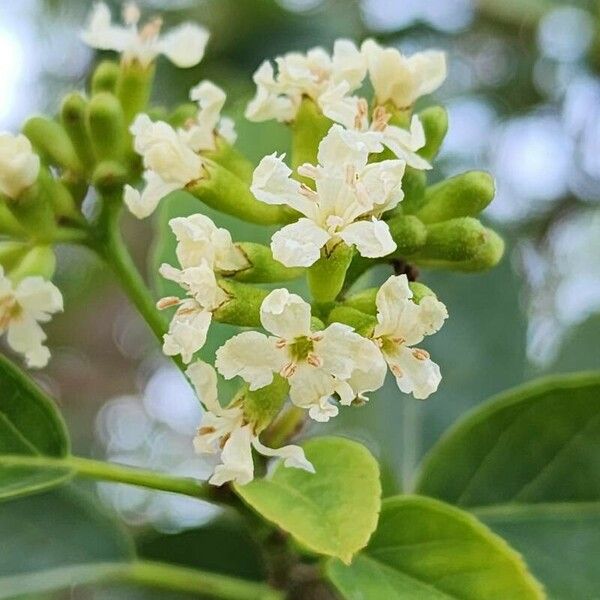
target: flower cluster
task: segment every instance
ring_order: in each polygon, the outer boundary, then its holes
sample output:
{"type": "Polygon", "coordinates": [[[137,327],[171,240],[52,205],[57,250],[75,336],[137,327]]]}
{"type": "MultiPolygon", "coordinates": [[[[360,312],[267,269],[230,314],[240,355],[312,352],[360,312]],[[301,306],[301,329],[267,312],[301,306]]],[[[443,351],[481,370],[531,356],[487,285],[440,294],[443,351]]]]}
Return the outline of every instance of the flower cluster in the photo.
{"type": "Polygon", "coordinates": [[[31,368],[44,366],[50,356],[40,324],[62,309],[62,296],[50,281],[54,268],[53,245],[64,241],[83,244],[109,263],[161,340],[163,353],[174,358],[195,387],[204,412],[194,444],[198,453],[221,454],[210,483],[248,483],[255,476],[253,454],[281,458],[286,466],[314,471],[299,445],[283,445],[291,431],[278,437],[278,425],[299,414],[318,422],[328,422],[345,407],[360,405],[383,386],[389,368],[400,391],[423,400],[439,388],[441,371],[420,343],[439,330],[449,314],[430,288],[408,279],[406,264],[466,271],[488,269],[502,256],[502,241],[475,218],[493,197],[493,183],[487,173],[468,173],[427,187],[427,172],[446,132],[445,111],[435,106],[413,115],[414,102],[440,87],[446,75],[445,54],[433,50],[408,56],[367,39],[360,47],[347,40],[337,40],[331,54],[321,48],[291,53],[263,63],[254,74],[256,94],[246,108],[246,118],[257,122],[272,119],[291,125],[291,157],[274,152],[253,165],[236,147],[234,122],[221,115],[227,95],[213,83],[204,79],[189,92],[190,101],[171,111],[148,106],[155,59],[162,54],[180,68],[197,65],[204,53],[209,33],[197,25],[183,24],[162,35],[160,18],[140,23],[140,12],[132,2],[123,9],[123,25],[114,25],[108,7],[97,2],[81,38],[94,48],[121,52],[120,60],[100,63],[92,76],[90,94],[72,93],[64,99],[58,121],[35,116],[24,125],[22,135],[0,134],[0,332],[31,368]],[[123,205],[137,218],[149,217],[166,196],[180,189],[212,209],[255,224],[271,227],[271,245],[234,240],[229,231],[201,212],[171,219],[168,224],[177,241],[174,259],[160,265],[160,275],[183,290],[158,300],[157,309],[172,312],[167,331],[132,268],[119,237],[118,218],[123,205]],[[242,328],[217,350],[213,366],[202,360],[213,321],[242,328]],[[377,264],[389,270],[376,287],[358,290],[361,275],[377,264]],[[223,406],[218,400],[217,379],[238,380],[240,390],[223,406]],[[81,210],[85,197],[95,203],[90,211],[81,210]]]}

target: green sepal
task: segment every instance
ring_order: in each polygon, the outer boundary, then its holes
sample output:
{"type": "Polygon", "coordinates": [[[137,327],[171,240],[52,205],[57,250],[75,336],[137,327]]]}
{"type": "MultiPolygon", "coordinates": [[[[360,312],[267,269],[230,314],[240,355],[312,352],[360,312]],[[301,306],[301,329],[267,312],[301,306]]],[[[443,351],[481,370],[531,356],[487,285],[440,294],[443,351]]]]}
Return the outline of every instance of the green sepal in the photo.
{"type": "Polygon", "coordinates": [[[440,106],[433,106],[425,109],[418,114],[420,120],[424,129],[426,142],[424,146],[418,150],[418,154],[424,158],[430,161],[437,155],[448,130],[448,115],[446,109],[440,106]]]}
{"type": "Polygon", "coordinates": [[[256,199],[249,190],[247,183],[223,167],[214,162],[205,160],[204,164],[205,172],[204,176],[186,187],[187,191],[210,207],[248,222],[267,225],[286,223],[293,219],[285,207],[268,205],[256,199]]]}
{"type": "Polygon", "coordinates": [[[413,294],[412,299],[416,304],[420,304],[421,300],[426,297],[431,296],[437,298],[436,293],[427,286],[422,283],[418,282],[409,282],[409,286],[413,294]]]}
{"type": "Polygon", "coordinates": [[[48,170],[41,168],[38,178],[38,181],[43,188],[52,205],[55,215],[60,218],[67,218],[76,221],[81,221],[82,215],[66,185],[59,180],[55,179],[48,170]]]}
{"type": "Polygon", "coordinates": [[[236,272],[232,277],[237,281],[259,283],[264,283],[286,281],[296,279],[302,276],[305,272],[305,268],[292,268],[286,267],[281,263],[273,258],[271,248],[261,244],[250,242],[240,242],[235,245],[243,252],[247,259],[249,264],[248,268],[236,272]]]}
{"type": "Polygon", "coordinates": [[[245,418],[248,422],[253,424],[255,434],[258,434],[268,427],[275,417],[280,411],[286,401],[289,389],[288,381],[284,378],[277,374],[274,374],[272,383],[258,390],[250,391],[246,385],[241,393],[242,401],[242,406],[245,418]]]}
{"type": "Polygon", "coordinates": [[[317,164],[317,156],[319,143],[327,133],[333,124],[331,120],[324,116],[315,102],[309,98],[303,98],[295,118],[291,125],[292,133],[292,167],[295,169],[304,163],[317,164]]]}
{"type": "Polygon", "coordinates": [[[126,125],[129,125],[134,119],[137,114],[142,112],[146,109],[150,96],[155,69],[153,64],[145,66],[136,61],[123,61],[120,66],[118,77],[116,83],[115,92],[121,104],[123,111],[126,125]]]}
{"type": "Polygon", "coordinates": [[[8,206],[13,215],[28,234],[31,239],[44,242],[48,242],[52,240],[57,227],[54,209],[47,184],[49,173],[42,167],[37,181],[31,186],[23,191],[18,198],[11,200],[8,206]]]}
{"type": "Polygon", "coordinates": [[[340,241],[329,254],[322,250],[322,255],[308,270],[308,281],[313,298],[316,303],[321,304],[331,302],[335,300],[342,289],[344,284],[346,273],[351,262],[354,253],[353,249],[340,241]]]}
{"type": "Polygon", "coordinates": [[[260,318],[260,307],[265,297],[268,295],[269,291],[255,286],[233,281],[230,279],[221,279],[218,284],[226,293],[230,298],[213,312],[213,318],[217,321],[234,325],[248,327],[258,327],[261,325],[260,318]]]}
{"type": "Polygon", "coordinates": [[[410,215],[399,215],[391,218],[387,223],[392,237],[396,243],[397,247],[393,254],[394,257],[400,257],[413,254],[425,245],[427,238],[427,228],[417,217],[410,215]]]}
{"type": "Polygon", "coordinates": [[[30,249],[23,257],[8,273],[9,277],[15,284],[27,277],[34,276],[40,276],[46,279],[50,279],[54,273],[56,265],[56,257],[51,246],[46,245],[42,246],[36,246],[30,249]]]}
{"type": "Polygon", "coordinates": [[[113,192],[121,189],[128,179],[128,170],[124,165],[118,162],[109,160],[101,162],[96,166],[92,175],[92,183],[97,190],[103,193],[113,192]]]}
{"type": "Polygon", "coordinates": [[[198,104],[191,102],[187,102],[180,105],[174,110],[170,114],[165,120],[174,128],[184,128],[187,122],[191,119],[196,119],[198,112],[198,104]]]}
{"type": "Polygon", "coordinates": [[[383,106],[390,115],[389,124],[407,129],[409,129],[412,115],[412,107],[397,107],[392,101],[388,101],[383,106]]]}
{"type": "Polygon", "coordinates": [[[21,225],[19,221],[12,212],[9,207],[14,201],[13,199],[2,196],[0,196],[0,233],[12,237],[20,238],[27,237],[27,230],[21,225]]]}
{"type": "Polygon", "coordinates": [[[30,141],[37,152],[45,162],[51,165],[78,173],[83,172],[83,166],[79,159],[71,141],[66,131],[62,125],[57,122],[42,116],[36,116],[27,120],[23,127],[23,132],[30,141]]]}
{"type": "Polygon", "coordinates": [[[427,188],[423,205],[415,214],[425,223],[435,223],[459,217],[477,216],[493,199],[495,192],[494,181],[490,174],[482,171],[469,171],[443,181],[427,188]]]}
{"type": "MultiPolygon", "coordinates": [[[[376,298],[379,288],[374,287],[365,289],[351,295],[343,301],[343,305],[350,308],[357,310],[365,314],[373,316],[377,316],[376,298]]],[[[412,299],[418,305],[425,296],[431,296],[436,297],[436,294],[427,286],[419,282],[414,282],[410,281],[409,286],[413,294],[412,299]]]]}
{"type": "Polygon", "coordinates": [[[99,63],[93,73],[91,81],[91,86],[92,94],[96,94],[102,92],[108,92],[113,93],[115,92],[120,72],[119,64],[113,61],[107,60],[99,63]]]}
{"type": "Polygon", "coordinates": [[[86,169],[90,169],[95,161],[87,126],[86,117],[88,102],[86,98],[79,92],[72,92],[63,98],[61,106],[61,121],[64,128],[71,141],[76,153],[86,169]]]}
{"type": "Polygon", "coordinates": [[[402,182],[402,189],[404,193],[404,198],[397,208],[390,212],[393,216],[395,213],[413,215],[422,208],[426,201],[425,195],[427,184],[427,177],[425,171],[417,170],[411,167],[406,167],[402,182]]]}
{"type": "Polygon", "coordinates": [[[121,161],[125,152],[128,134],[125,121],[125,115],[117,97],[108,92],[102,92],[93,96],[88,105],[87,120],[92,144],[96,158],[100,161],[108,160],[121,161]]]}
{"type": "Polygon", "coordinates": [[[30,247],[29,243],[15,241],[9,240],[11,241],[0,241],[0,266],[2,266],[5,272],[7,272],[16,267],[19,262],[24,258],[25,254],[29,251],[30,247]]]}
{"type": "Polygon", "coordinates": [[[356,332],[365,337],[372,336],[374,329],[377,324],[377,320],[373,315],[365,313],[355,308],[349,306],[339,305],[329,312],[328,319],[329,323],[339,322],[353,327],[356,332]]]}
{"type": "Polygon", "coordinates": [[[235,175],[248,184],[250,184],[252,180],[254,169],[254,165],[246,157],[222,137],[216,136],[216,150],[203,152],[203,156],[211,160],[232,172],[235,175]]]}
{"type": "Polygon", "coordinates": [[[445,268],[455,270],[474,271],[486,269],[496,265],[502,257],[504,249],[504,244],[501,238],[493,231],[483,226],[478,220],[471,217],[465,217],[450,220],[442,223],[436,223],[428,226],[428,236],[426,245],[416,254],[411,257],[411,261],[418,265],[436,268],[445,268]]]}

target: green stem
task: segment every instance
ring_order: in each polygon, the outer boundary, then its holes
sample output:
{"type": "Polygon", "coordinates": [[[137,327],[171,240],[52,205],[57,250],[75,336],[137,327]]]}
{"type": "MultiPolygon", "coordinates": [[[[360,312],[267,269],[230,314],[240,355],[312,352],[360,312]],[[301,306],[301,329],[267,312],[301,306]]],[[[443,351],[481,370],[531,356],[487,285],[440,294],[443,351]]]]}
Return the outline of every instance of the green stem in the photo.
{"type": "Polygon", "coordinates": [[[80,585],[121,583],[141,585],[159,589],[206,596],[224,600],[283,600],[284,595],[264,584],[165,563],[146,561],[93,563],[52,569],[40,572],[16,575],[0,578],[0,599],[12,598],[16,595],[29,595],[45,593],[80,585]]]}
{"type": "Polygon", "coordinates": [[[190,478],[176,477],[150,470],[141,469],[113,463],[73,456],[58,458],[43,456],[9,455],[0,455],[0,465],[4,468],[31,468],[50,469],[68,472],[72,471],[78,476],[100,480],[116,482],[176,493],[208,501],[215,502],[218,489],[206,483],[190,478]]]}

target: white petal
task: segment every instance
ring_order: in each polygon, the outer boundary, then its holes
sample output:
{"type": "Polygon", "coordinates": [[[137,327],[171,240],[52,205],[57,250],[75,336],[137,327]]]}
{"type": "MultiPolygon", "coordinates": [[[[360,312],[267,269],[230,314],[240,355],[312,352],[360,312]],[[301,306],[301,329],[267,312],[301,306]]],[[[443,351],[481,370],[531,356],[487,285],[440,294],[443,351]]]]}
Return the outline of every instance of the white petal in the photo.
{"type": "Polygon", "coordinates": [[[126,185],[124,189],[124,203],[132,214],[139,219],[145,218],[153,213],[161,200],[169,194],[181,187],[178,183],[168,182],[163,181],[162,178],[152,171],[146,171],[143,175],[146,182],[146,186],[141,193],[130,185],[126,185]]]}
{"type": "Polygon", "coordinates": [[[417,115],[414,115],[411,122],[411,127],[410,132],[404,129],[396,126],[387,126],[383,132],[384,137],[383,142],[397,157],[405,161],[407,165],[419,170],[424,170],[431,169],[429,162],[417,154],[417,151],[425,145],[425,137],[422,125],[417,115]]]}
{"type": "Polygon", "coordinates": [[[38,276],[31,276],[24,279],[18,284],[15,290],[15,297],[18,303],[27,314],[38,321],[48,321],[50,315],[63,310],[63,299],[60,291],[53,283],[38,276]]]}
{"type": "Polygon", "coordinates": [[[339,379],[345,379],[349,378],[356,367],[356,357],[355,355],[356,347],[364,338],[354,332],[353,328],[347,325],[340,323],[333,323],[320,333],[321,336],[320,340],[314,343],[314,351],[323,362],[323,370],[339,379]]]}
{"type": "Polygon", "coordinates": [[[168,333],[164,335],[163,351],[166,355],[171,356],[180,354],[184,363],[190,363],[194,353],[201,349],[204,345],[212,318],[212,312],[202,310],[200,306],[192,300],[182,304],[175,314],[170,324],[168,333]]]}
{"type": "Polygon", "coordinates": [[[344,81],[339,84],[326,89],[318,98],[318,104],[325,116],[349,129],[354,129],[359,113],[359,105],[360,99],[355,96],[348,96],[350,86],[344,81]]]}
{"type": "Polygon", "coordinates": [[[249,384],[250,390],[255,390],[269,385],[272,381],[274,372],[279,372],[287,359],[283,353],[275,348],[274,340],[258,332],[252,331],[246,331],[231,338],[217,350],[215,365],[220,374],[226,379],[231,379],[238,375],[249,384]]]}
{"type": "Polygon", "coordinates": [[[339,39],[335,41],[332,59],[332,79],[334,83],[342,81],[347,82],[351,91],[361,86],[367,72],[367,63],[366,59],[352,41],[344,39],[339,39]]]}
{"type": "Polygon", "coordinates": [[[224,139],[228,144],[233,145],[237,138],[237,133],[235,129],[235,122],[233,119],[226,117],[222,117],[218,124],[217,131],[218,135],[224,139]]]}
{"type": "Polygon", "coordinates": [[[19,318],[11,320],[8,326],[7,337],[7,343],[14,351],[24,355],[28,366],[34,368],[41,368],[47,365],[50,354],[48,350],[43,344],[46,339],[46,335],[34,318],[26,314],[19,318]]]}
{"type": "Polygon", "coordinates": [[[289,293],[287,289],[281,288],[272,291],[262,302],[260,310],[260,317],[263,327],[275,336],[288,340],[303,336],[311,335],[311,306],[298,295],[289,293]]]}
{"type": "Polygon", "coordinates": [[[81,32],[81,37],[84,42],[92,48],[122,52],[131,45],[137,39],[137,31],[132,28],[127,28],[113,25],[111,21],[111,14],[107,5],[103,2],[95,2],[85,30],[81,32]]]}
{"type": "Polygon", "coordinates": [[[285,226],[274,234],[271,241],[271,248],[274,258],[288,267],[308,267],[315,263],[320,257],[321,249],[331,237],[329,233],[307,218],[301,218],[295,223],[285,226]]]}
{"type": "Polygon", "coordinates": [[[38,177],[40,166],[40,159],[33,151],[30,141],[22,133],[15,136],[3,132],[0,136],[0,192],[11,198],[17,198],[24,190],[32,185],[38,177]]]}
{"type": "Polygon", "coordinates": [[[190,365],[186,370],[186,374],[192,383],[194,387],[198,397],[204,406],[215,415],[219,415],[223,410],[218,400],[217,374],[214,368],[210,365],[198,359],[190,365]]]}
{"type": "Polygon", "coordinates": [[[284,463],[284,466],[302,469],[315,474],[315,469],[311,462],[307,460],[304,451],[300,446],[294,445],[289,445],[275,449],[264,446],[256,436],[251,444],[261,454],[268,457],[277,457],[283,459],[284,463]]]}
{"type": "Polygon", "coordinates": [[[446,56],[444,52],[430,50],[412,55],[410,59],[413,72],[418,74],[418,85],[415,93],[417,98],[431,93],[437,89],[444,81],[447,75],[446,56]]]}
{"type": "Polygon", "coordinates": [[[393,353],[385,353],[385,357],[396,379],[397,384],[400,390],[405,393],[410,393],[417,399],[425,399],[434,392],[436,391],[441,380],[441,375],[439,366],[428,358],[421,351],[401,346],[393,353]]]}
{"type": "Polygon", "coordinates": [[[404,196],[401,185],[405,170],[405,163],[401,160],[386,160],[375,163],[372,163],[367,165],[360,174],[360,179],[357,185],[359,188],[374,205],[374,211],[380,214],[397,206],[404,196]]]}
{"type": "Polygon", "coordinates": [[[365,394],[376,390],[382,387],[385,379],[387,368],[385,360],[378,347],[370,340],[363,338],[363,340],[356,350],[355,355],[355,369],[347,382],[353,393],[353,398],[357,397],[363,400],[366,400],[365,394]]]}
{"type": "Polygon", "coordinates": [[[378,132],[363,132],[348,130],[336,124],[331,127],[327,134],[320,142],[318,152],[318,163],[326,168],[339,169],[345,177],[347,165],[354,165],[359,171],[366,166],[369,154],[383,151],[382,134],[378,132]]]}
{"type": "Polygon", "coordinates": [[[212,484],[218,486],[230,481],[234,481],[240,485],[244,485],[252,481],[254,473],[254,469],[252,457],[251,446],[252,435],[251,426],[248,425],[234,430],[225,444],[221,456],[222,464],[216,467],[213,475],[209,481],[212,484]]]}
{"type": "Polygon", "coordinates": [[[253,79],[257,87],[256,95],[246,108],[245,115],[247,119],[257,122],[273,119],[282,122],[293,120],[300,103],[300,98],[299,96],[294,99],[280,94],[279,89],[280,86],[275,82],[273,68],[269,61],[264,61],[259,67],[253,76],[253,79]]]}
{"type": "Polygon", "coordinates": [[[397,247],[391,236],[388,225],[384,221],[373,219],[359,221],[352,223],[344,228],[344,230],[338,233],[339,237],[345,241],[347,245],[355,245],[359,253],[363,256],[369,258],[373,258],[385,256],[394,251],[397,247]]]}
{"type": "Polygon", "coordinates": [[[295,405],[309,410],[309,416],[313,419],[320,422],[327,422],[331,417],[335,417],[339,412],[331,397],[336,391],[336,379],[321,368],[302,363],[297,366],[295,373],[289,378],[290,388],[290,399],[295,405]]]}
{"type": "Polygon", "coordinates": [[[172,29],[161,38],[159,45],[160,52],[164,54],[172,62],[177,66],[181,68],[187,68],[195,66],[202,60],[209,37],[208,31],[204,28],[192,23],[184,23],[172,29]]]}
{"type": "Polygon", "coordinates": [[[283,161],[284,155],[278,156],[274,154],[264,157],[254,171],[252,183],[250,188],[255,197],[266,204],[277,205],[288,205],[304,214],[311,210],[311,202],[301,194],[301,184],[290,177],[292,171],[283,161]]]}

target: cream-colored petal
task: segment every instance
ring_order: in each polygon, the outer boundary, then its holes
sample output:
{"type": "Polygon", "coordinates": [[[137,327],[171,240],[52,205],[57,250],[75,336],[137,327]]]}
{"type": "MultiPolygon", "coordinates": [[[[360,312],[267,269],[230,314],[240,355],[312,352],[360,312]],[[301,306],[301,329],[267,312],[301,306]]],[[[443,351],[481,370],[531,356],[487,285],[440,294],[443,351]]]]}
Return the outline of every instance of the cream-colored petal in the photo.
{"type": "Polygon", "coordinates": [[[402,392],[411,394],[417,399],[425,399],[436,391],[441,381],[441,374],[439,366],[428,358],[428,354],[420,350],[399,345],[394,353],[385,353],[385,357],[396,380],[398,387],[402,392]]]}
{"type": "Polygon", "coordinates": [[[63,310],[63,299],[60,290],[51,282],[46,280],[39,276],[32,276],[24,278],[16,287],[15,292],[15,297],[18,303],[25,312],[35,320],[44,322],[50,320],[50,315],[63,310]]]}
{"type": "Polygon", "coordinates": [[[351,90],[359,88],[362,84],[367,72],[367,60],[352,41],[345,39],[338,39],[334,43],[331,65],[332,73],[331,78],[333,83],[346,82],[351,90]]]}
{"type": "Polygon", "coordinates": [[[210,365],[200,360],[197,360],[189,365],[185,373],[193,385],[199,399],[206,408],[216,415],[220,415],[224,409],[221,406],[218,400],[217,375],[215,369],[210,365]]]}
{"type": "Polygon", "coordinates": [[[289,378],[290,388],[290,399],[297,406],[308,410],[311,419],[321,422],[327,422],[331,417],[335,417],[339,411],[338,407],[333,403],[332,396],[336,390],[336,379],[321,368],[312,366],[302,362],[297,367],[293,375],[289,378]]]}
{"type": "Polygon", "coordinates": [[[201,349],[204,345],[212,318],[212,313],[204,310],[194,300],[189,300],[180,305],[172,319],[169,328],[168,333],[164,335],[163,352],[169,356],[181,355],[183,362],[187,364],[191,361],[194,353],[201,349]]]}
{"type": "Polygon", "coordinates": [[[288,267],[308,267],[315,263],[320,257],[321,249],[331,237],[329,233],[317,225],[311,219],[301,218],[297,222],[287,225],[272,235],[271,248],[274,258],[288,267]]]}
{"type": "Polygon", "coordinates": [[[124,203],[132,214],[139,219],[145,218],[151,215],[156,209],[160,201],[172,192],[181,188],[180,184],[173,182],[164,182],[161,177],[152,171],[145,171],[143,175],[146,185],[141,193],[130,185],[126,185],[124,189],[124,203]]]}
{"type": "Polygon", "coordinates": [[[318,150],[318,163],[326,168],[339,171],[345,177],[349,165],[353,165],[359,172],[367,165],[369,154],[383,152],[382,133],[369,131],[362,132],[345,129],[336,123],[329,130],[326,136],[321,140],[318,150]]]}
{"type": "Polygon", "coordinates": [[[383,221],[374,218],[371,220],[363,220],[352,223],[337,234],[348,245],[355,245],[360,255],[369,258],[375,258],[385,256],[393,252],[397,247],[391,236],[388,225],[383,221]]]}
{"type": "Polygon", "coordinates": [[[269,385],[272,381],[274,372],[279,372],[286,361],[285,354],[275,347],[275,340],[255,331],[246,331],[231,338],[217,350],[215,365],[220,374],[227,380],[239,376],[247,382],[252,391],[269,385]]]}
{"type": "Polygon", "coordinates": [[[213,475],[209,481],[212,485],[220,486],[229,481],[233,481],[240,485],[244,485],[252,481],[254,474],[254,469],[252,455],[251,442],[253,437],[250,424],[236,429],[231,434],[224,446],[221,456],[222,464],[216,467],[213,475]]]}
{"type": "Polygon", "coordinates": [[[40,159],[33,151],[30,141],[22,134],[14,135],[6,133],[0,133],[0,193],[12,198],[17,198],[21,193],[35,182],[38,176],[40,167],[40,159]]]}
{"type": "Polygon", "coordinates": [[[190,23],[183,23],[169,31],[161,37],[158,46],[158,51],[165,55],[172,63],[181,68],[189,68],[195,66],[202,60],[209,37],[209,32],[204,28],[196,24],[190,23]]]}
{"type": "Polygon", "coordinates": [[[307,336],[311,334],[311,306],[299,296],[283,288],[272,290],[261,303],[260,314],[261,323],[266,330],[276,336],[285,340],[292,340],[297,337],[307,336]]]}
{"type": "Polygon", "coordinates": [[[47,365],[50,354],[48,350],[43,344],[46,339],[46,335],[41,328],[37,321],[29,315],[25,314],[12,320],[8,326],[6,339],[9,346],[16,352],[24,355],[28,366],[32,368],[41,368],[47,365]]]}
{"type": "Polygon", "coordinates": [[[274,449],[264,446],[256,436],[251,443],[257,451],[261,454],[268,457],[276,457],[282,459],[285,467],[299,468],[307,471],[311,473],[315,473],[315,469],[311,462],[307,460],[304,451],[300,446],[294,445],[289,445],[274,449]]]}

